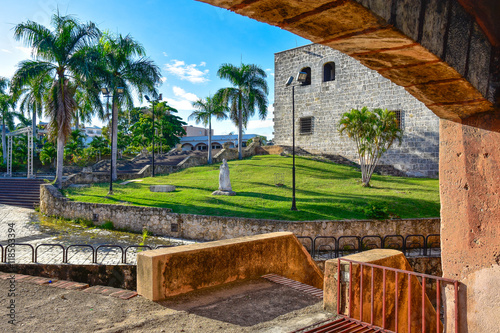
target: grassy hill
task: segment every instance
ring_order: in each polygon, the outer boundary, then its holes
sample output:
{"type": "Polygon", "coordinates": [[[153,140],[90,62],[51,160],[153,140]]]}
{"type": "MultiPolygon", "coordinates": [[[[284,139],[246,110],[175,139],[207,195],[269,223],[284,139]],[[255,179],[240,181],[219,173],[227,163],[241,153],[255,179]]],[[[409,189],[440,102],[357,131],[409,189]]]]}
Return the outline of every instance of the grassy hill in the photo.
{"type": "Polygon", "coordinates": [[[291,211],[292,182],[291,167],[293,158],[271,155],[267,155],[241,160],[229,161],[231,183],[236,196],[212,196],[211,193],[218,188],[219,164],[210,166],[195,167],[165,176],[146,178],[141,182],[114,186],[114,196],[108,197],[108,184],[97,184],[89,188],[69,189],[64,192],[71,200],[101,203],[128,203],[134,205],[171,208],[175,213],[228,216],[288,220],[315,220],[366,219],[386,214],[391,217],[411,218],[424,217],[438,217],[440,212],[439,187],[437,179],[418,179],[373,175],[370,189],[360,186],[360,171],[356,168],[300,157],[296,159],[296,197],[298,211],[291,211]],[[168,193],[154,193],[149,191],[149,185],[168,184],[176,186],[176,191],[168,193]],[[276,182],[283,182],[284,186],[276,186],[276,182]]]}

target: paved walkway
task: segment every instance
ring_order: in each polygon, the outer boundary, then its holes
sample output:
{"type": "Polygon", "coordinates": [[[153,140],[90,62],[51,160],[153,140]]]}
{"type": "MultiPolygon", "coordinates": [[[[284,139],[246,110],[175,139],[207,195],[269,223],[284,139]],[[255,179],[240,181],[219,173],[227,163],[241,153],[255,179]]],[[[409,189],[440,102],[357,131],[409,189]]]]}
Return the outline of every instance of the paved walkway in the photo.
{"type": "MultiPolygon", "coordinates": [[[[4,205],[0,204],[0,245],[4,248],[8,244],[9,234],[9,227],[14,230],[15,243],[20,244],[29,244],[35,249],[41,244],[61,244],[66,248],[70,245],[75,244],[64,234],[58,235],[42,233],[34,222],[32,216],[35,210],[4,205]]],[[[37,262],[47,264],[56,264],[63,263],[63,249],[58,246],[49,246],[41,245],[37,251],[37,262]]],[[[93,260],[92,249],[83,247],[71,247],[68,251],[67,262],[74,264],[91,264],[93,260]]],[[[118,248],[100,248],[97,252],[96,262],[100,264],[122,264],[122,251],[118,248]]],[[[34,255],[34,251],[29,245],[17,245],[15,248],[15,263],[31,263],[34,255]]],[[[112,242],[103,242],[102,236],[113,232],[105,230],[95,229],[87,232],[95,232],[95,234],[100,236],[98,240],[88,239],[83,243],[93,246],[95,250],[98,246],[111,243],[112,242]]],[[[126,264],[136,264],[136,260],[137,248],[132,248],[127,251],[126,258],[126,264]]],[[[191,242],[179,240],[172,240],[180,245],[191,242]]],[[[127,246],[136,244],[129,244],[121,242],[124,251],[127,246]]],[[[2,255],[3,253],[6,249],[2,249],[2,255]]]]}

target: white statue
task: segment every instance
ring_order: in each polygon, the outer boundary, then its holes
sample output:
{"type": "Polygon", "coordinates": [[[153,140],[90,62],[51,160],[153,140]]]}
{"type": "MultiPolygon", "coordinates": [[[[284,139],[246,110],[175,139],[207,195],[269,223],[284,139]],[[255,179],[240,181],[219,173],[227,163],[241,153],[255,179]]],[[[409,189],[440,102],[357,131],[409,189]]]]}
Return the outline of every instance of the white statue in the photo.
{"type": "Polygon", "coordinates": [[[231,196],[236,194],[232,189],[230,180],[229,169],[226,159],[223,159],[223,163],[220,167],[219,180],[219,188],[218,190],[213,192],[212,194],[215,195],[227,195],[231,196]]]}
{"type": "Polygon", "coordinates": [[[230,181],[229,168],[226,159],[223,159],[223,163],[220,167],[219,180],[219,190],[222,191],[232,191],[232,189],[230,181]]]}

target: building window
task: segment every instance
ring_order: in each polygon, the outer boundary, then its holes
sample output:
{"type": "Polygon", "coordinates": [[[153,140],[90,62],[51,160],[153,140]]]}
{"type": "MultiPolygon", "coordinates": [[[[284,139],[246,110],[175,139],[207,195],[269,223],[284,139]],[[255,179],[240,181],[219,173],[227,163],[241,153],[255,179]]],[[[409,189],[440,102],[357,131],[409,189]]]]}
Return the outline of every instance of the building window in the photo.
{"type": "Polygon", "coordinates": [[[304,83],[301,84],[304,85],[310,85],[311,83],[311,68],[309,67],[305,67],[300,70],[300,72],[305,72],[307,74],[306,79],[304,83]]]}
{"type": "Polygon", "coordinates": [[[398,122],[398,127],[399,129],[403,129],[403,125],[402,112],[401,110],[394,110],[391,112],[394,112],[396,116],[397,124],[398,122]]]}
{"type": "Polygon", "coordinates": [[[329,62],[324,65],[324,82],[333,81],[335,80],[335,63],[333,62],[329,62]]]}
{"type": "Polygon", "coordinates": [[[300,134],[312,134],[313,132],[313,117],[303,117],[305,118],[300,118],[300,134]]]}

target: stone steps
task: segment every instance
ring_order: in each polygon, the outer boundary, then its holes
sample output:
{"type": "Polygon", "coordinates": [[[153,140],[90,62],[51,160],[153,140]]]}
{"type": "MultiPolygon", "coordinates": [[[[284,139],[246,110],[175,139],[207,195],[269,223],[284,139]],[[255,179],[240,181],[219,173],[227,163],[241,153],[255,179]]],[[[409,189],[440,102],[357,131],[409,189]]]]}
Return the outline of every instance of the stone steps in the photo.
{"type": "Polygon", "coordinates": [[[44,183],[44,180],[16,178],[7,178],[3,179],[0,179],[0,204],[29,208],[33,209],[35,205],[39,205],[40,188],[40,184],[44,183]]]}

